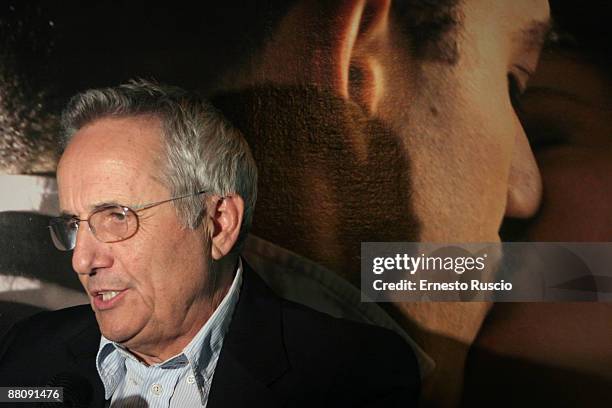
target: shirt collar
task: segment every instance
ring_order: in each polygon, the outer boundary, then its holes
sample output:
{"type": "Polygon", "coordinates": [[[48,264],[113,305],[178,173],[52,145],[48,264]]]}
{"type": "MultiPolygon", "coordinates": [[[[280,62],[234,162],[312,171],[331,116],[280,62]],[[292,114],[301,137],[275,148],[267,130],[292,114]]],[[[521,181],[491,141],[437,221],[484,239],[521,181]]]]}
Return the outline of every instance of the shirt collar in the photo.
{"type": "MultiPolygon", "coordinates": [[[[224,298],[211,316],[181,353],[161,363],[154,365],[163,369],[179,368],[189,364],[197,383],[204,403],[204,398],[202,392],[205,382],[211,381],[224,339],[230,324],[234,309],[238,301],[242,279],[242,262],[239,257],[237,270],[231,286],[224,298]]],[[[136,359],[133,355],[119,344],[111,341],[102,336],[96,359],[96,367],[105,389],[105,399],[110,399],[119,385],[123,381],[126,371],[125,362],[126,358],[136,359]]]]}

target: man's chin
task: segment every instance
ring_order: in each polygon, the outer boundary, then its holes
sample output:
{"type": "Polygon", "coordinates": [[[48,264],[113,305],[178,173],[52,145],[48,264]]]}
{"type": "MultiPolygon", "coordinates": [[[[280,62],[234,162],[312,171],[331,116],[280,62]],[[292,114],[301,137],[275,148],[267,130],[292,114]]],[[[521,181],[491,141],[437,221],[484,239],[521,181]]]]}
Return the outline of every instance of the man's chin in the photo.
{"type": "Polygon", "coordinates": [[[95,311],[96,317],[101,334],[107,339],[116,343],[124,344],[129,342],[134,338],[137,331],[133,330],[133,325],[128,323],[125,317],[119,316],[113,316],[107,311],[101,312],[95,311]]]}

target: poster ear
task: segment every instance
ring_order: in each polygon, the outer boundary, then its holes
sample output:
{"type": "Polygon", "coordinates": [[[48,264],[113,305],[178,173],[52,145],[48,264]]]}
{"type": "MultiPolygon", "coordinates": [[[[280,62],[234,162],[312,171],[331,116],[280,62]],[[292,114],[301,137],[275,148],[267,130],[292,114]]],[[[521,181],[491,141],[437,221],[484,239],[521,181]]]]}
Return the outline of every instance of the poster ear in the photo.
{"type": "Polygon", "coordinates": [[[324,1],[302,0],[296,3],[281,21],[261,54],[255,74],[260,81],[264,77],[267,81],[284,84],[300,84],[315,85],[357,103],[370,112],[375,111],[383,90],[385,59],[392,54],[387,51],[390,47],[390,37],[389,23],[391,0],[346,0],[324,1]]]}
{"type": "Polygon", "coordinates": [[[391,0],[362,0],[344,2],[344,8],[338,10],[335,21],[339,25],[336,37],[332,44],[332,63],[336,63],[335,72],[337,76],[333,82],[342,96],[357,103],[370,112],[375,112],[383,90],[384,80],[384,61],[386,42],[389,37],[389,16],[391,4],[391,0]]]}

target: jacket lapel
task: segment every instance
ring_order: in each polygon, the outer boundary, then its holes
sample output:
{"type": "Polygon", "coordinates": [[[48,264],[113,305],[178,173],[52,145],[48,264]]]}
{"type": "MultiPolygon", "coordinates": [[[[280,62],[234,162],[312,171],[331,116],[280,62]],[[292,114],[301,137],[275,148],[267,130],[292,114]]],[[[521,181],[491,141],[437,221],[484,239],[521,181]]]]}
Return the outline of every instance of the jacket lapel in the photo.
{"type": "Polygon", "coordinates": [[[283,400],[267,387],[290,369],[283,339],[281,300],[268,289],[258,275],[244,262],[243,282],[239,300],[216,367],[208,403],[208,408],[215,408],[227,406],[238,407],[266,406],[271,407],[281,406],[283,400]]]}
{"type": "Polygon", "coordinates": [[[73,359],[73,367],[71,371],[86,379],[88,383],[92,385],[92,398],[89,406],[92,408],[102,408],[107,406],[107,402],[104,398],[104,388],[96,368],[95,361],[100,341],[100,333],[99,328],[91,310],[88,306],[91,321],[87,325],[85,329],[68,342],[68,348],[70,355],[73,359]]]}

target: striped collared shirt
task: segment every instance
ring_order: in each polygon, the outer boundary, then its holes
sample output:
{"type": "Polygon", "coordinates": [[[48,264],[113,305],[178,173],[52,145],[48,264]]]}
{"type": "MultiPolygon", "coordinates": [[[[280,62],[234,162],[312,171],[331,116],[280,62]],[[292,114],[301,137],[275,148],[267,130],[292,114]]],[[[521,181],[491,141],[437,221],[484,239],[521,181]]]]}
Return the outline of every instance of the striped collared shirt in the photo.
{"type": "Polygon", "coordinates": [[[96,360],[97,369],[105,389],[105,399],[111,399],[111,407],[127,408],[132,407],[187,407],[206,406],[213,376],[225,336],[238,300],[242,277],[242,264],[240,259],[233,283],[227,294],[209,319],[181,353],[161,363],[149,366],[140,362],[126,349],[102,336],[96,360]]]}

